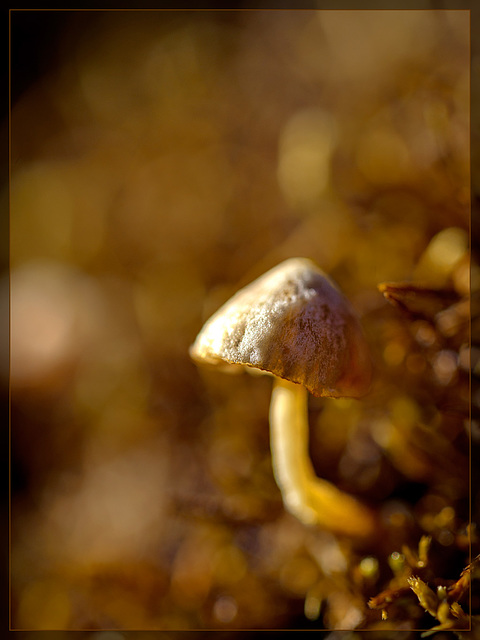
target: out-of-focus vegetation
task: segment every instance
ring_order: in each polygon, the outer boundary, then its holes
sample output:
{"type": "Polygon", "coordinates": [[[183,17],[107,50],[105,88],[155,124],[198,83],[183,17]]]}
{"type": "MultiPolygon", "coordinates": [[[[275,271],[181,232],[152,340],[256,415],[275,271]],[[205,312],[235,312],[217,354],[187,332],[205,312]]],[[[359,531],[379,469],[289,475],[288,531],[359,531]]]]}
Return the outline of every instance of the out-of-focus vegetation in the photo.
{"type": "Polygon", "coordinates": [[[245,12],[116,12],[68,15],[55,64],[16,100],[12,110],[11,263],[12,625],[18,629],[251,629],[312,628],[399,631],[402,640],[414,629],[465,628],[470,596],[474,613],[479,611],[479,592],[467,584],[476,567],[463,571],[478,552],[477,533],[468,523],[479,514],[475,480],[470,484],[471,447],[478,451],[478,393],[474,387],[473,421],[470,435],[469,350],[470,288],[477,313],[480,271],[469,250],[470,198],[469,135],[469,13],[465,11],[249,11],[245,12]],[[370,393],[362,401],[310,399],[311,455],[318,473],[372,506],[381,519],[382,538],[358,546],[327,531],[304,527],[285,511],[272,474],[268,435],[269,378],[224,375],[195,367],[187,351],[206,318],[238,288],[282,260],[294,256],[310,257],[334,278],[360,314],[377,371],[370,393]]]}

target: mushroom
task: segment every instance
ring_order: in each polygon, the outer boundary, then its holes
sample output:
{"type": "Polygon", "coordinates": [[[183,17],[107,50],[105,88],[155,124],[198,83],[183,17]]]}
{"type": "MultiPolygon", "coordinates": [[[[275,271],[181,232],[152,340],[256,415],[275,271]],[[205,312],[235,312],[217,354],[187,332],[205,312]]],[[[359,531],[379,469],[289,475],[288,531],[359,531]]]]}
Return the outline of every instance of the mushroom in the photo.
{"type": "Polygon", "coordinates": [[[232,372],[240,366],[258,370],[275,376],[270,407],[270,436],[273,469],[286,509],[307,525],[315,524],[345,535],[365,537],[372,535],[375,529],[375,518],[367,506],[327,481],[316,476],[308,451],[308,391],[315,396],[342,397],[358,397],[367,392],[371,379],[371,362],[368,348],[357,317],[347,300],[328,276],[307,258],[293,258],[283,262],[239,291],[206,322],[190,349],[190,355],[196,362],[213,365],[232,372]]]}

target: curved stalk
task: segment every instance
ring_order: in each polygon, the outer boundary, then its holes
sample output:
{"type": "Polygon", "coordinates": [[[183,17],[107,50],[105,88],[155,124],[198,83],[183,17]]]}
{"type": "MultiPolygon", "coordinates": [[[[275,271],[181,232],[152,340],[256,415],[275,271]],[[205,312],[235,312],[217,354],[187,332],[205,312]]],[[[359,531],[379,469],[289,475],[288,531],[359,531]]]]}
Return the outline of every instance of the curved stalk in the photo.
{"type": "Polygon", "coordinates": [[[340,490],[329,482],[316,476],[308,452],[308,392],[303,386],[275,377],[270,408],[270,423],[272,460],[275,477],[282,494],[284,503],[287,509],[300,520],[306,524],[316,524],[335,532],[353,536],[367,537],[375,532],[375,519],[369,509],[351,496],[340,490]]]}

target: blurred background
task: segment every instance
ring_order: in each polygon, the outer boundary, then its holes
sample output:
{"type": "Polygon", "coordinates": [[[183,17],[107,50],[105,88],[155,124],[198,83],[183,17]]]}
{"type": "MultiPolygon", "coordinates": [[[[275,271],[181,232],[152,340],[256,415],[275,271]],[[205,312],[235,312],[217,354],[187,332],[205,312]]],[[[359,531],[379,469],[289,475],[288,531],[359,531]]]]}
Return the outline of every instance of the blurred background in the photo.
{"type": "MultiPolygon", "coordinates": [[[[474,319],[480,274],[470,243],[470,23],[468,11],[279,11],[15,12],[11,13],[12,77],[10,219],[10,277],[3,271],[2,301],[11,287],[11,362],[1,372],[11,391],[11,614],[13,629],[104,630],[381,629],[401,639],[437,623],[409,589],[388,607],[369,608],[368,600],[400,583],[422,536],[431,536],[428,583],[451,585],[478,550],[476,532],[467,525],[478,513],[475,455],[478,450],[480,396],[474,370],[471,424],[469,374],[480,353],[475,345],[470,354],[470,292],[474,319]],[[268,430],[271,381],[268,377],[229,376],[195,367],[187,350],[206,319],[238,289],[284,259],[296,256],[310,257],[336,280],[361,317],[376,370],[371,392],[362,401],[310,399],[311,455],[317,472],[374,508],[384,529],[383,539],[359,545],[324,530],[306,528],[285,511],[272,474],[268,430]],[[388,281],[388,300],[377,288],[388,281]]],[[[110,631],[97,637],[119,640],[122,634],[110,631]]],[[[471,605],[478,612],[479,598],[474,591],[471,605]]]]}

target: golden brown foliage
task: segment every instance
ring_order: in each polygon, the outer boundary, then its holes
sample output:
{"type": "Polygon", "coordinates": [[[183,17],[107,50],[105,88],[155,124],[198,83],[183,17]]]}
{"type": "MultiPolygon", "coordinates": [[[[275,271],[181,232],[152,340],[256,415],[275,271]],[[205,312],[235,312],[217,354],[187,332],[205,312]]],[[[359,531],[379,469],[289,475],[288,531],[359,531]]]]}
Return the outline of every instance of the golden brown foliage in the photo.
{"type": "MultiPolygon", "coordinates": [[[[459,576],[479,549],[474,528],[470,528],[470,449],[478,446],[479,394],[474,385],[471,425],[469,372],[479,375],[478,262],[470,256],[469,61],[469,14],[465,11],[402,11],[131,12],[65,13],[53,58],[38,79],[16,97],[11,116],[11,272],[12,624],[15,629],[79,629],[208,630],[305,628],[409,633],[452,621],[463,627],[470,570],[459,576]],[[269,379],[222,375],[195,367],[187,351],[205,320],[238,289],[283,260],[295,256],[311,258],[338,283],[361,318],[376,370],[371,390],[363,400],[310,399],[311,457],[318,473],[374,509],[382,535],[359,546],[324,529],[306,527],[285,512],[272,472],[268,434],[269,379]],[[469,300],[471,291],[474,345],[470,355],[469,300]],[[426,563],[425,538],[431,540],[426,563]]],[[[12,38],[20,50],[22,31],[14,20],[12,38]]],[[[479,613],[479,595],[472,582],[472,611],[479,613]]],[[[49,24],[47,12],[38,16],[39,25],[49,24]]]]}

